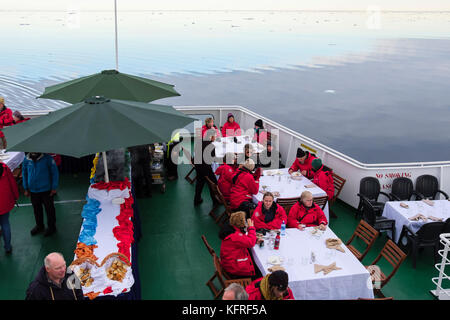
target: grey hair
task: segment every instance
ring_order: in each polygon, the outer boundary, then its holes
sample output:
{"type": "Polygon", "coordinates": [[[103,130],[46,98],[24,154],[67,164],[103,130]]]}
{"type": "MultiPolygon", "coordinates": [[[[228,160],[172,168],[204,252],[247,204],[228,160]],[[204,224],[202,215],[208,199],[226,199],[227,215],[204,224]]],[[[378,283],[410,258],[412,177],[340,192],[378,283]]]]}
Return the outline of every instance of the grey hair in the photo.
{"type": "Polygon", "coordinates": [[[248,300],[248,295],[243,286],[237,283],[231,283],[226,289],[225,287],[225,291],[233,291],[235,295],[235,300],[248,300]]]}
{"type": "Polygon", "coordinates": [[[45,257],[44,262],[45,267],[50,267],[50,260],[49,256],[53,254],[55,254],[59,256],[64,260],[64,258],[62,254],[58,252],[54,252],[49,254],[45,257]]]}

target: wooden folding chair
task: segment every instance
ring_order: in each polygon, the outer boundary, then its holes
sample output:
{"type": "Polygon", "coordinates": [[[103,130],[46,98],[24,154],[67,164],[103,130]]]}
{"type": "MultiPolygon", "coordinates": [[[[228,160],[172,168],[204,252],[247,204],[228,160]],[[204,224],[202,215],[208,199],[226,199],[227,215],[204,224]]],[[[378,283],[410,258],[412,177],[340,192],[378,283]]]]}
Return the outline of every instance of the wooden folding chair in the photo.
{"type": "Polygon", "coordinates": [[[193,184],[195,181],[197,177],[191,178],[190,176],[195,169],[194,162],[194,160],[191,154],[186,148],[182,147],[183,153],[184,156],[188,159],[190,164],[192,168],[191,169],[185,177],[186,180],[191,184],[193,184]]]}
{"type": "Polygon", "coordinates": [[[381,290],[389,281],[399,268],[401,264],[406,258],[407,255],[391,240],[388,240],[378,256],[372,263],[372,264],[366,267],[370,274],[374,285],[374,294],[379,297],[383,298],[385,297],[381,291],[381,290]],[[382,272],[380,267],[375,264],[383,257],[392,265],[393,269],[389,275],[387,276],[382,272]]]}
{"type": "Polygon", "coordinates": [[[213,277],[205,284],[211,289],[214,295],[214,299],[217,299],[223,294],[224,290],[227,286],[226,281],[230,281],[240,283],[241,285],[251,283],[251,278],[231,279],[229,275],[225,272],[223,270],[220,263],[220,258],[215,254],[213,254],[213,259],[215,270],[213,277]],[[220,287],[218,288],[215,286],[213,280],[217,278],[218,282],[219,280],[220,287]]]}
{"type": "Polygon", "coordinates": [[[328,196],[322,196],[320,197],[314,197],[313,199],[314,203],[316,203],[323,211],[325,208],[328,200],[328,196]]]}
{"type": "Polygon", "coordinates": [[[379,234],[379,232],[362,219],[350,239],[346,243],[347,248],[352,252],[359,261],[361,262],[375,242],[379,234]],[[362,253],[355,248],[351,243],[356,237],[361,239],[367,246],[362,253]]]}
{"type": "Polygon", "coordinates": [[[251,278],[241,278],[243,279],[239,279],[225,280],[225,282],[224,287],[227,288],[230,284],[235,283],[237,283],[241,285],[244,289],[249,285],[250,285],[252,281],[251,278]]]}
{"type": "Polygon", "coordinates": [[[330,214],[333,218],[337,218],[337,216],[333,211],[331,207],[335,202],[340,194],[344,185],[346,181],[347,180],[343,178],[333,172],[332,174],[335,191],[335,194],[332,199],[329,199],[329,210],[330,214]]]}
{"type": "Polygon", "coordinates": [[[217,220],[217,218],[215,214],[215,210],[222,204],[222,200],[220,199],[218,185],[212,181],[209,177],[205,176],[205,177],[210,189],[211,190],[216,201],[214,202],[213,207],[209,213],[210,216],[213,217],[214,220],[217,220]]]}
{"type": "Polygon", "coordinates": [[[218,187],[217,184],[213,183],[208,177],[205,177],[208,183],[211,187],[213,191],[214,195],[214,196],[218,202],[218,203],[223,205],[225,209],[220,215],[215,215],[215,209],[219,206],[213,207],[214,208],[210,211],[210,215],[215,221],[219,226],[222,226],[224,221],[228,218],[229,218],[232,212],[231,208],[218,187]]]}
{"type": "Polygon", "coordinates": [[[287,215],[288,215],[291,208],[296,202],[300,200],[300,197],[294,197],[292,198],[278,198],[276,202],[281,206],[283,207],[287,215]]]}
{"type": "Polygon", "coordinates": [[[207,249],[211,255],[212,257],[215,253],[216,254],[214,250],[210,245],[206,239],[205,235],[202,235],[201,237],[207,249]]]}

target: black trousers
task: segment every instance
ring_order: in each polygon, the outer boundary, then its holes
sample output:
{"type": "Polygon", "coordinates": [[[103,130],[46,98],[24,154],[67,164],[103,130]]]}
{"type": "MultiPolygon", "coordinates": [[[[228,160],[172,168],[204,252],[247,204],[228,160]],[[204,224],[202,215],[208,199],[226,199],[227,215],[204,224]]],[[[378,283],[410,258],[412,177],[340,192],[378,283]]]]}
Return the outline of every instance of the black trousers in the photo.
{"type": "MultiPolygon", "coordinates": [[[[202,198],[201,196],[204,185],[207,184],[206,177],[205,179],[206,175],[212,182],[217,183],[217,179],[212,170],[211,165],[203,164],[196,164],[195,167],[197,175],[194,202],[196,203],[200,202],[202,198]]],[[[209,184],[208,185],[209,191],[210,193],[211,199],[214,203],[215,200],[213,191],[209,188],[209,184]]]]}
{"type": "Polygon", "coordinates": [[[45,208],[47,219],[48,229],[56,229],[56,216],[54,204],[54,196],[50,196],[50,191],[45,192],[36,193],[30,192],[31,201],[33,208],[35,217],[36,225],[41,228],[45,228],[44,227],[43,206],[45,208]]]}

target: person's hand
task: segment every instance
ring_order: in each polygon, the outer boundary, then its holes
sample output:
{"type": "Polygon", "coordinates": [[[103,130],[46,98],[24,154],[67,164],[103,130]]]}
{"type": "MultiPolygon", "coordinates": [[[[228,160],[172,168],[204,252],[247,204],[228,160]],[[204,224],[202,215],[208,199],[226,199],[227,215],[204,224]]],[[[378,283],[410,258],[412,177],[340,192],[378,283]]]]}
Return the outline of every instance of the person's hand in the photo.
{"type": "Polygon", "coordinates": [[[216,140],[216,136],[212,136],[211,139],[212,143],[213,142],[216,140]]]}
{"type": "Polygon", "coordinates": [[[301,171],[301,174],[304,176],[308,175],[307,174],[307,172],[308,171],[305,170],[301,171]]]}
{"type": "Polygon", "coordinates": [[[55,190],[51,190],[50,192],[50,196],[52,196],[56,194],[58,192],[55,190]]]}
{"type": "Polygon", "coordinates": [[[322,223],[319,225],[319,229],[323,231],[326,230],[326,225],[322,223]]]}
{"type": "Polygon", "coordinates": [[[305,227],[305,225],[301,224],[300,225],[299,223],[298,228],[300,231],[304,231],[305,227]]]}
{"type": "Polygon", "coordinates": [[[256,169],[253,175],[255,181],[258,181],[262,173],[262,169],[260,167],[256,169]]]}
{"type": "Polygon", "coordinates": [[[292,174],[293,172],[292,168],[291,170],[290,168],[288,171],[289,174],[292,174]]]}
{"type": "Polygon", "coordinates": [[[24,195],[27,197],[31,196],[30,195],[29,191],[25,190],[24,195]]]}
{"type": "Polygon", "coordinates": [[[247,219],[247,223],[248,227],[254,227],[254,223],[252,219],[248,218],[250,219],[247,219]]]}

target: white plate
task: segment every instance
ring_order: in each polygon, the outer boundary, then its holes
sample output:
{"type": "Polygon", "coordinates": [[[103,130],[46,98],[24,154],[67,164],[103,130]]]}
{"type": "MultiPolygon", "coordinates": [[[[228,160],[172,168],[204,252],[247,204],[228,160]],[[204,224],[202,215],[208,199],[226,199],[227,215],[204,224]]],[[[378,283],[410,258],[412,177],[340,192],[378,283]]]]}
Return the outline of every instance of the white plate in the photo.
{"type": "Polygon", "coordinates": [[[283,261],[283,258],[278,256],[272,256],[268,257],[268,263],[274,265],[281,265],[283,261]]]}

